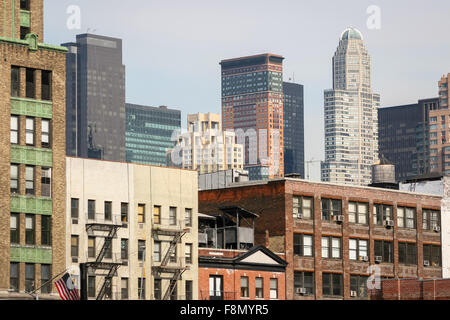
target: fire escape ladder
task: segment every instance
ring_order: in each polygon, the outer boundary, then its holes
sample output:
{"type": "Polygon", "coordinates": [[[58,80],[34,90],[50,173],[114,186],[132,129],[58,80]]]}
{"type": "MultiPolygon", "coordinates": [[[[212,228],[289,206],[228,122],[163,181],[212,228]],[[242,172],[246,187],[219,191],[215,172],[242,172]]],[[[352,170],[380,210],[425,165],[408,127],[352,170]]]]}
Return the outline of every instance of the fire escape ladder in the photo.
{"type": "Polygon", "coordinates": [[[112,265],[108,273],[105,277],[103,284],[96,299],[97,300],[102,300],[106,294],[108,287],[111,288],[112,284],[112,279],[116,272],[119,267],[119,265],[112,265]]]}
{"type": "Polygon", "coordinates": [[[184,235],[186,233],[184,232],[179,232],[174,236],[169,245],[169,248],[164,257],[161,263],[161,266],[166,266],[169,260],[170,256],[171,253],[174,249],[176,245],[184,235]]]}
{"type": "Polygon", "coordinates": [[[181,276],[185,269],[177,269],[174,273],[173,277],[170,280],[169,286],[168,287],[163,298],[163,300],[168,300],[172,294],[176,287],[177,281],[181,279],[181,276]]]}
{"type": "Polygon", "coordinates": [[[101,263],[107,251],[110,247],[112,243],[112,240],[115,236],[117,232],[118,227],[113,227],[109,232],[109,233],[105,238],[105,240],[101,249],[96,259],[96,263],[101,263]]]}

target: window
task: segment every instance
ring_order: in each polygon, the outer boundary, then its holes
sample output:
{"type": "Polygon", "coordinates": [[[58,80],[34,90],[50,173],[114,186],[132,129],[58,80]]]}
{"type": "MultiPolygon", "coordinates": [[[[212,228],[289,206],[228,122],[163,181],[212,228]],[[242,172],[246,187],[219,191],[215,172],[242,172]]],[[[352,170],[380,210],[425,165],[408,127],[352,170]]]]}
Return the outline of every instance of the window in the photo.
{"type": "Polygon", "coordinates": [[[153,211],[154,224],[161,224],[161,207],[159,206],[154,206],[153,211]]]}
{"type": "Polygon", "coordinates": [[[30,292],[34,290],[35,288],[35,265],[33,264],[26,263],[25,266],[25,290],[26,292],[30,292]]]}
{"type": "Polygon", "coordinates": [[[324,273],[322,275],[322,287],[323,295],[326,296],[342,296],[343,294],[342,281],[342,274],[324,273]]]}
{"type": "Polygon", "coordinates": [[[312,272],[298,271],[294,271],[294,289],[303,288],[307,289],[306,290],[306,295],[310,295],[314,294],[314,273],[312,272]]]}
{"type": "Polygon", "coordinates": [[[192,264],[192,251],[193,245],[191,244],[186,244],[185,247],[186,263],[187,264],[192,264]]]}
{"type": "Polygon", "coordinates": [[[96,293],[95,276],[88,276],[88,297],[95,297],[96,295],[96,293]]]}
{"type": "Polygon", "coordinates": [[[30,10],[30,0],[20,0],[20,9],[23,10],[30,10]]]}
{"type": "Polygon", "coordinates": [[[121,278],[121,299],[123,300],[127,300],[128,298],[128,291],[129,293],[128,284],[128,278],[121,278]]]}
{"type": "Polygon", "coordinates": [[[122,223],[127,223],[128,221],[128,203],[123,203],[122,201],[121,206],[121,219],[122,223]]]}
{"type": "Polygon", "coordinates": [[[177,282],[172,282],[174,283],[169,283],[170,290],[171,292],[170,296],[170,300],[177,300],[177,290],[178,292],[177,282]]]}
{"type": "Polygon", "coordinates": [[[175,207],[170,207],[169,212],[169,224],[172,225],[176,225],[177,223],[177,208],[175,207]]]}
{"type": "Polygon", "coordinates": [[[374,251],[375,257],[379,256],[382,260],[382,262],[389,263],[393,263],[393,245],[392,241],[376,240],[374,242],[374,251]]]}
{"type": "Polygon", "coordinates": [[[128,239],[121,239],[121,259],[124,260],[128,260],[128,239]]]}
{"type": "Polygon", "coordinates": [[[52,293],[51,292],[52,286],[52,282],[50,281],[51,277],[51,265],[46,264],[42,264],[41,267],[41,285],[43,285],[41,288],[41,293],[46,294],[52,293]]]}
{"type": "Polygon", "coordinates": [[[52,72],[50,71],[43,70],[41,73],[41,99],[44,100],[50,101],[52,98],[52,72]]]}
{"type": "Polygon", "coordinates": [[[51,168],[42,168],[41,173],[41,196],[44,197],[51,197],[51,168]]]}
{"type": "Polygon", "coordinates": [[[259,277],[258,276],[255,280],[255,297],[258,298],[264,298],[264,294],[263,283],[264,283],[263,278],[259,277]]]}
{"type": "Polygon", "coordinates": [[[11,69],[11,96],[14,97],[20,97],[20,68],[18,67],[12,66],[11,69]]]}
{"type": "Polygon", "coordinates": [[[88,219],[93,220],[95,220],[95,210],[96,212],[95,205],[95,200],[88,200],[88,219]]]}
{"type": "Polygon", "coordinates": [[[186,208],[185,211],[185,226],[187,227],[191,227],[192,225],[192,209],[186,208]]]}
{"type": "Polygon", "coordinates": [[[397,210],[397,219],[398,227],[401,228],[406,228],[415,229],[416,227],[416,212],[415,208],[402,207],[398,207],[397,210]]]}
{"type": "Polygon", "coordinates": [[[177,259],[177,249],[176,245],[169,247],[169,261],[172,263],[176,263],[177,259]]]}
{"type": "Polygon", "coordinates": [[[341,215],[341,200],[329,199],[322,199],[321,204],[322,202],[322,220],[330,221],[332,216],[341,215]]]}
{"type": "Polygon", "coordinates": [[[375,204],[374,207],[374,224],[377,225],[383,225],[384,221],[388,220],[392,220],[392,206],[388,205],[379,204],[375,204]]]}
{"type": "Polygon", "coordinates": [[[270,279],[270,299],[278,299],[278,279],[274,278],[270,279]]]}
{"type": "Polygon", "coordinates": [[[349,208],[348,212],[349,220],[350,223],[362,224],[367,225],[368,223],[368,212],[369,212],[367,203],[349,202],[349,208]]]}
{"type": "Polygon", "coordinates": [[[325,237],[322,237],[322,258],[331,258],[340,259],[341,257],[341,238],[331,237],[327,236],[323,236],[325,237]]]}
{"type": "Polygon", "coordinates": [[[28,98],[35,99],[36,95],[35,76],[35,71],[36,70],[27,68],[26,71],[26,98],[28,98]]]}
{"type": "MultiPolygon", "coordinates": [[[[223,276],[214,275],[210,275],[209,278],[209,299],[212,300],[222,300],[223,298],[223,276]]],[[[241,286],[242,284],[242,277],[241,279],[241,286]]],[[[241,294],[242,292],[242,287],[241,289],[241,294]]]]}
{"type": "Polygon", "coordinates": [[[30,33],[30,27],[28,27],[20,26],[20,39],[23,40],[27,37],[25,36],[30,33]]]}
{"type": "Polygon", "coordinates": [[[350,290],[356,292],[356,296],[360,298],[364,298],[367,297],[367,284],[368,276],[358,275],[350,275],[350,290]]]}
{"type": "Polygon", "coordinates": [[[241,298],[248,298],[249,296],[249,278],[247,277],[241,277],[241,298]]]}
{"type": "Polygon", "coordinates": [[[71,238],[71,257],[78,257],[79,239],[80,238],[76,235],[72,235],[71,238]]]}
{"type": "Polygon", "coordinates": [[[431,266],[436,267],[440,267],[441,265],[441,246],[437,245],[425,244],[423,246],[423,259],[424,261],[428,261],[430,267],[431,266]]]}
{"type": "Polygon", "coordinates": [[[79,199],[75,198],[71,198],[71,217],[74,218],[78,218],[79,216],[79,199]]]}
{"type": "Polygon", "coordinates": [[[312,214],[313,198],[309,197],[299,196],[294,196],[293,199],[293,212],[294,216],[298,214],[301,214],[303,219],[310,219],[312,218],[312,214]]]}
{"type": "Polygon", "coordinates": [[[88,238],[88,257],[91,258],[95,258],[96,256],[96,251],[95,238],[96,237],[90,236],[88,238]]]}
{"type": "Polygon", "coordinates": [[[104,204],[104,219],[110,221],[112,220],[112,202],[108,201],[105,201],[104,204]]]}
{"type": "Polygon", "coordinates": [[[161,279],[154,278],[154,299],[157,300],[161,300],[162,296],[161,281],[161,279]]]}
{"type": "Polygon", "coordinates": [[[143,204],[138,204],[138,223],[145,223],[145,205],[143,204]]]}
{"type": "Polygon", "coordinates": [[[10,168],[10,189],[11,193],[19,193],[19,185],[18,181],[19,179],[19,166],[17,165],[11,165],[10,168]]]}
{"type": "Polygon", "coordinates": [[[161,242],[157,241],[155,241],[154,244],[154,253],[153,258],[155,262],[161,262],[161,242]]]}
{"type": "Polygon", "coordinates": [[[423,229],[426,230],[433,230],[434,227],[440,227],[440,211],[425,209],[423,209],[423,229]]]}
{"type": "Polygon", "coordinates": [[[10,243],[17,244],[21,243],[20,242],[20,218],[19,214],[11,213],[10,220],[10,243]]]}
{"type": "Polygon", "coordinates": [[[294,255],[305,256],[313,256],[313,237],[312,235],[300,234],[294,233],[294,255]]]}
{"type": "Polygon", "coordinates": [[[19,144],[19,117],[17,116],[11,116],[10,121],[10,143],[13,144],[19,144]]]}
{"type": "Polygon", "coordinates": [[[417,250],[416,243],[399,242],[398,245],[398,252],[399,264],[414,265],[418,264],[417,263],[417,250]]]}
{"type": "Polygon", "coordinates": [[[41,245],[45,245],[50,246],[51,244],[51,216],[47,216],[43,215],[41,217],[41,245]]]}
{"type": "Polygon", "coordinates": [[[19,290],[19,263],[10,263],[10,289],[14,291],[14,292],[18,292],[19,290]]]}
{"type": "Polygon", "coordinates": [[[349,256],[350,260],[359,260],[360,257],[367,257],[369,256],[368,249],[368,240],[360,239],[349,239],[349,256]]]}
{"type": "Polygon", "coordinates": [[[50,146],[50,120],[42,119],[41,124],[41,144],[42,148],[49,148],[50,146]]]}
{"type": "Polygon", "coordinates": [[[138,278],[138,294],[139,300],[145,300],[145,278],[138,278]]]}
{"type": "Polygon", "coordinates": [[[193,300],[193,281],[189,280],[186,280],[185,283],[185,290],[186,300],[193,300]]]}
{"type": "Polygon", "coordinates": [[[35,168],[31,166],[26,166],[25,171],[25,182],[26,194],[29,195],[33,195],[35,194],[34,181],[35,172],[35,168]]]}
{"type": "Polygon", "coordinates": [[[25,243],[28,245],[35,245],[35,216],[33,215],[26,215],[25,220],[25,243]]]}
{"type": "Polygon", "coordinates": [[[145,240],[138,240],[138,260],[140,261],[144,261],[145,259],[145,240]]]}
{"type": "Polygon", "coordinates": [[[112,252],[113,250],[112,245],[113,247],[112,239],[110,238],[105,238],[104,243],[105,247],[105,251],[104,258],[109,259],[113,258],[112,257],[112,252]]]}
{"type": "Polygon", "coordinates": [[[35,131],[34,118],[27,117],[26,120],[26,144],[32,146],[36,145],[35,144],[35,131]]]}

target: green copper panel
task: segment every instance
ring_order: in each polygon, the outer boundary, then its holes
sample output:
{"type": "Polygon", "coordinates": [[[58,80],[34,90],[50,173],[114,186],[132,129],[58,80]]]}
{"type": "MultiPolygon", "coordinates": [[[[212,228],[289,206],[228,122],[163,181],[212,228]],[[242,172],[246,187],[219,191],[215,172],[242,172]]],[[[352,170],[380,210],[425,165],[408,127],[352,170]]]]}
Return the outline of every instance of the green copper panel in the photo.
{"type": "Polygon", "coordinates": [[[25,164],[30,165],[49,167],[53,166],[52,165],[52,150],[48,149],[42,149],[30,147],[22,146],[11,145],[11,163],[25,164]]]}
{"type": "Polygon", "coordinates": [[[39,198],[30,196],[16,195],[11,195],[10,207],[10,211],[14,213],[34,214],[47,215],[52,215],[52,199],[48,198],[39,198]]]}
{"type": "Polygon", "coordinates": [[[20,98],[15,97],[11,97],[11,114],[24,115],[45,118],[52,119],[52,102],[32,99],[20,98]]]}
{"type": "Polygon", "coordinates": [[[31,23],[31,18],[30,11],[25,10],[21,10],[20,13],[20,25],[24,27],[30,27],[31,23]]]}
{"type": "Polygon", "coordinates": [[[36,263],[41,264],[52,264],[52,248],[35,247],[29,246],[31,247],[19,246],[10,246],[10,261],[13,262],[36,263]]]}

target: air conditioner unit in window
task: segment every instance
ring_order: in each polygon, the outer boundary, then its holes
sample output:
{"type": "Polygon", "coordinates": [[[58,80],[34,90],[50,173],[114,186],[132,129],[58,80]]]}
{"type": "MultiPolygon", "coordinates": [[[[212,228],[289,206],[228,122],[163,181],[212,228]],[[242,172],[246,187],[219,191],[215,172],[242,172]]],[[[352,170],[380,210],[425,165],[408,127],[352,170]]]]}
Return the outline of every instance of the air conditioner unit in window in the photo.
{"type": "Polygon", "coordinates": [[[367,256],[360,256],[359,259],[361,261],[368,262],[369,261],[369,257],[367,256]]]}
{"type": "Polygon", "coordinates": [[[297,294],[302,295],[306,294],[306,288],[297,288],[295,289],[296,293],[297,294]]]}
{"type": "Polygon", "coordinates": [[[344,216],[342,215],[337,215],[333,217],[334,219],[334,221],[339,222],[343,222],[344,220],[344,216]]]}
{"type": "Polygon", "coordinates": [[[430,267],[430,261],[426,260],[424,260],[424,266],[428,267],[429,265],[430,267]]]}
{"type": "Polygon", "coordinates": [[[393,227],[394,227],[394,221],[392,220],[385,220],[384,222],[384,226],[388,228],[393,227]]]}
{"type": "Polygon", "coordinates": [[[294,218],[298,219],[302,219],[303,217],[304,216],[300,213],[296,213],[295,215],[294,213],[294,218]]]}
{"type": "Polygon", "coordinates": [[[377,263],[381,263],[382,261],[382,256],[375,256],[375,262],[377,263]]]}
{"type": "Polygon", "coordinates": [[[355,291],[350,291],[350,296],[353,297],[357,297],[357,292],[355,291]]]}
{"type": "Polygon", "coordinates": [[[440,232],[440,227],[438,226],[434,226],[433,229],[434,232],[440,232]]]}

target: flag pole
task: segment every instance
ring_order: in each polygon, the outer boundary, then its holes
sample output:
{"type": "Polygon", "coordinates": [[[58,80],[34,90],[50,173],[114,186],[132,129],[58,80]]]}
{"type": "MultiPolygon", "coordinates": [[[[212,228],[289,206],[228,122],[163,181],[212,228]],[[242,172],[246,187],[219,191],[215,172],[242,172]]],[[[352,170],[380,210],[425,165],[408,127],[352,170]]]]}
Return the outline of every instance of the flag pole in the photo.
{"type": "MultiPolygon", "coordinates": [[[[33,295],[36,291],[40,289],[48,283],[51,282],[62,274],[64,273],[68,270],[70,269],[65,269],[65,270],[55,276],[51,279],[47,281],[38,288],[30,292],[26,292],[29,294],[33,296],[33,295]]],[[[35,298],[39,297],[38,296],[37,294],[35,298]]]]}

